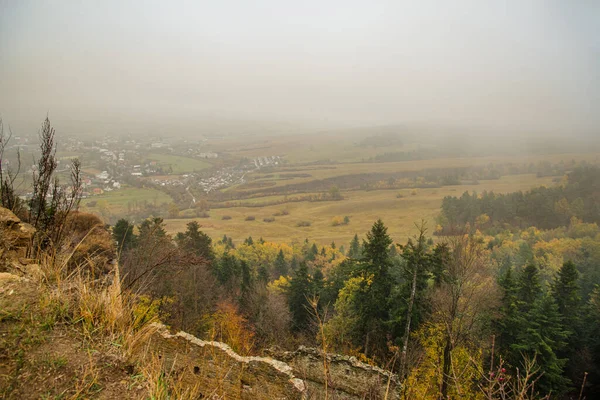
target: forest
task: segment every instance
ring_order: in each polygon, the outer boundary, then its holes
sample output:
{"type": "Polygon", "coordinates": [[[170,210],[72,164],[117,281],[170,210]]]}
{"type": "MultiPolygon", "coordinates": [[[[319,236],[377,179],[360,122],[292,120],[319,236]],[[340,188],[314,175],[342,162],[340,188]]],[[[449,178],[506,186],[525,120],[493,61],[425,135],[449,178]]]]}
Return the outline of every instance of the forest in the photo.
{"type": "Polygon", "coordinates": [[[166,233],[162,218],[147,219],[136,227],[124,218],[115,225],[112,235],[119,245],[125,285],[141,293],[150,308],[175,329],[226,342],[241,354],[260,354],[260,350],[274,345],[292,349],[300,344],[322,347],[325,351],[354,355],[361,360],[396,371],[405,381],[405,398],[477,398],[482,395],[518,398],[570,398],[584,392],[589,399],[600,393],[600,268],[600,230],[597,223],[599,168],[578,168],[568,175],[560,187],[499,196],[489,193],[444,199],[441,216],[454,223],[472,224],[472,229],[441,231],[431,236],[425,223],[418,225],[420,233],[405,243],[393,243],[382,220],[376,221],[362,240],[357,234],[350,243],[320,246],[309,240],[287,244],[249,237],[236,244],[228,235],[213,243],[194,220],[187,224],[187,230],[172,237],[166,233]],[[530,216],[522,209],[539,211],[530,216]],[[527,397],[518,397],[516,393],[528,393],[527,397]]]}
{"type": "Polygon", "coordinates": [[[465,192],[460,198],[448,196],[443,199],[442,208],[442,224],[447,227],[463,227],[467,223],[474,226],[482,216],[487,217],[487,223],[500,228],[510,226],[523,229],[532,226],[542,229],[551,229],[567,225],[573,216],[586,222],[596,223],[600,222],[600,168],[594,166],[579,167],[565,175],[565,181],[560,186],[548,188],[541,187],[525,192],[518,192],[507,194],[496,194],[492,192],[484,192],[480,194],[465,192]]]}

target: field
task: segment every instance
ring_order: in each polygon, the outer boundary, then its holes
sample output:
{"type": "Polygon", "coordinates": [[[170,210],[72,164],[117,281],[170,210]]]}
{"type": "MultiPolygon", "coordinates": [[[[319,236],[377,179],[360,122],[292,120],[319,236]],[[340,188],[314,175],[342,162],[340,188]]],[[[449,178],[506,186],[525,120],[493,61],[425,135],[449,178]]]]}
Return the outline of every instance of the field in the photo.
{"type": "MultiPolygon", "coordinates": [[[[414,224],[425,218],[431,233],[435,228],[435,220],[443,197],[449,195],[460,195],[465,191],[476,191],[493,190],[498,193],[526,190],[536,186],[552,184],[552,177],[538,178],[534,174],[506,176],[498,180],[481,181],[479,185],[465,185],[426,189],[405,190],[381,190],[344,192],[344,201],[300,202],[262,207],[239,207],[212,209],[209,213],[211,218],[197,219],[204,231],[216,240],[225,234],[231,237],[238,243],[249,236],[277,242],[310,239],[323,244],[335,241],[338,245],[347,244],[357,232],[360,236],[367,232],[376,219],[381,218],[386,224],[393,239],[398,242],[403,242],[416,232],[414,224]],[[350,216],[349,225],[332,226],[332,219],[336,216],[350,216]],[[276,216],[274,222],[263,222],[264,218],[270,217],[286,209],[290,215],[276,216]],[[298,227],[298,222],[307,221],[312,224],[307,227],[298,227]],[[255,221],[245,221],[246,216],[255,216],[255,221]],[[230,220],[222,220],[222,216],[231,216],[230,220]],[[398,193],[402,194],[403,198],[397,198],[398,193]]],[[[190,219],[171,219],[166,221],[167,230],[172,233],[184,230],[190,219]]],[[[253,201],[262,201],[262,197],[253,201]]]]}
{"type": "Polygon", "coordinates": [[[165,169],[172,168],[172,173],[177,175],[191,172],[200,171],[211,167],[211,164],[205,161],[198,159],[180,156],[155,153],[150,153],[145,157],[146,161],[155,161],[165,169]]]}
{"type": "Polygon", "coordinates": [[[81,210],[83,211],[101,214],[104,207],[111,215],[127,216],[129,206],[146,202],[155,205],[159,205],[163,203],[169,203],[173,200],[166,194],[158,190],[150,188],[146,188],[124,187],[124,188],[110,192],[83,199],[81,203],[81,210]],[[90,207],[90,203],[95,205],[90,207]]]}

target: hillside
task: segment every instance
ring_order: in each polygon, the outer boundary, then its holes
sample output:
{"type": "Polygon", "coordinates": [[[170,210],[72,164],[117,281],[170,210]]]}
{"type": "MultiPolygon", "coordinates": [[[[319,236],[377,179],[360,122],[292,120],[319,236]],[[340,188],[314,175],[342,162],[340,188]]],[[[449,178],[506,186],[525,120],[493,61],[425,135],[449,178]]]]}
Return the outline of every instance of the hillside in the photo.
{"type": "MultiPolygon", "coordinates": [[[[25,257],[34,230],[8,210],[0,207],[0,238],[3,244],[0,255],[0,385],[0,397],[8,399],[57,398],[136,399],[191,399],[208,397],[240,399],[305,398],[322,398],[327,390],[333,398],[345,399],[374,398],[399,398],[399,381],[395,375],[349,357],[330,354],[325,358],[320,350],[301,348],[294,353],[272,349],[270,353],[286,362],[269,357],[247,357],[237,354],[225,343],[201,340],[184,332],[173,334],[146,311],[130,293],[121,290],[117,263],[97,280],[82,270],[68,271],[65,267],[73,253],[56,254],[51,258],[45,255],[36,261],[25,257]]],[[[94,231],[90,237],[103,235],[103,231],[94,231]]],[[[91,241],[87,235],[78,245],[91,241]]],[[[86,257],[95,257],[91,251],[86,257]]]]}

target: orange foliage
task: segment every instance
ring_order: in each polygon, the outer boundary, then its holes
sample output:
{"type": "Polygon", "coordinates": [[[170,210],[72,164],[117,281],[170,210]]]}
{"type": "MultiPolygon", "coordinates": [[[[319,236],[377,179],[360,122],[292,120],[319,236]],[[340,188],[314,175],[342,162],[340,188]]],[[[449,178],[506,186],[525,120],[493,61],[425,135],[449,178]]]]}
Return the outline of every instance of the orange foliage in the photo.
{"type": "Polygon", "coordinates": [[[210,334],[212,339],[226,343],[237,353],[243,355],[248,355],[252,353],[254,342],[254,333],[249,329],[247,320],[241,315],[235,305],[227,301],[224,301],[217,304],[217,311],[211,315],[210,320],[211,329],[210,334]]]}

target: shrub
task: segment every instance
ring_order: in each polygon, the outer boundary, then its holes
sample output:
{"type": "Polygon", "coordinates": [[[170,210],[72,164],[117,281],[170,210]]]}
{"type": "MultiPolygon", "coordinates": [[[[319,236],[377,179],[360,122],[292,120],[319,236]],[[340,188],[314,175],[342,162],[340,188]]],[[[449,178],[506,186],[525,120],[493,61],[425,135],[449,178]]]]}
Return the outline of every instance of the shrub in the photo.
{"type": "Polygon", "coordinates": [[[232,218],[232,217],[228,215],[224,215],[223,217],[222,215],[222,220],[231,220],[232,218]]]}
{"type": "Polygon", "coordinates": [[[272,215],[274,216],[284,216],[289,215],[289,211],[287,210],[284,210],[277,212],[272,215]]]}
{"type": "Polygon", "coordinates": [[[343,225],[343,220],[341,216],[334,216],[331,222],[332,227],[333,226],[338,226],[343,225]]]}
{"type": "Polygon", "coordinates": [[[414,188],[411,192],[411,196],[416,196],[417,194],[417,190],[415,189],[414,188]]]}
{"type": "Polygon", "coordinates": [[[255,220],[255,216],[247,216],[245,219],[245,221],[253,221],[255,220]]]}
{"type": "Polygon", "coordinates": [[[398,193],[396,196],[396,198],[399,198],[400,199],[405,197],[402,193],[398,193]]]}
{"type": "Polygon", "coordinates": [[[297,227],[306,227],[311,226],[311,222],[307,221],[301,221],[297,223],[297,227]]]}
{"type": "Polygon", "coordinates": [[[273,217],[267,217],[263,219],[264,222],[268,222],[268,223],[276,221],[275,220],[275,218],[273,217]]]}
{"type": "Polygon", "coordinates": [[[340,216],[335,216],[332,220],[331,225],[333,226],[348,225],[350,221],[350,217],[348,216],[344,216],[343,218],[340,216]]]}
{"type": "Polygon", "coordinates": [[[198,213],[197,212],[197,217],[200,218],[208,218],[210,217],[209,213],[205,212],[207,211],[202,211],[198,213]]]}

